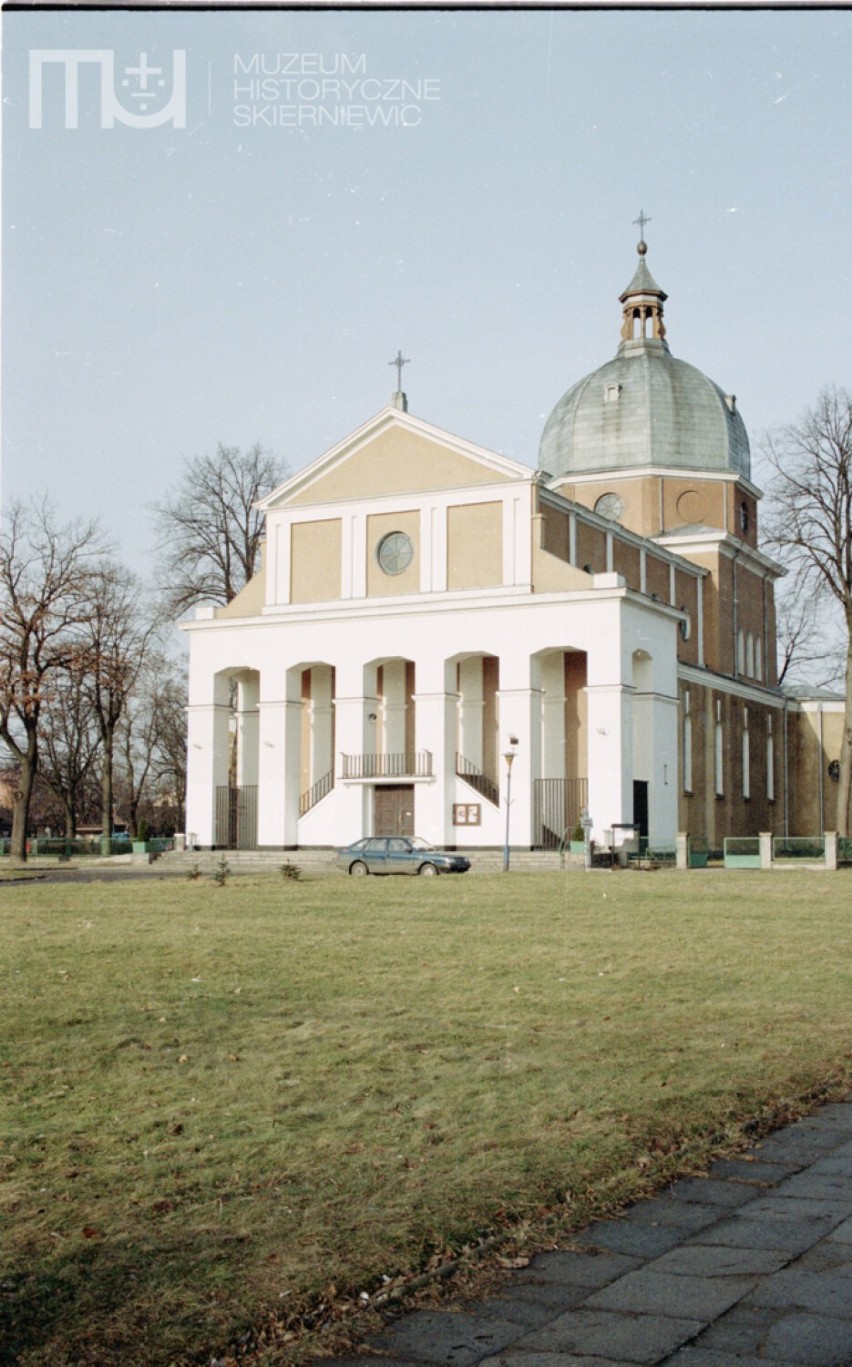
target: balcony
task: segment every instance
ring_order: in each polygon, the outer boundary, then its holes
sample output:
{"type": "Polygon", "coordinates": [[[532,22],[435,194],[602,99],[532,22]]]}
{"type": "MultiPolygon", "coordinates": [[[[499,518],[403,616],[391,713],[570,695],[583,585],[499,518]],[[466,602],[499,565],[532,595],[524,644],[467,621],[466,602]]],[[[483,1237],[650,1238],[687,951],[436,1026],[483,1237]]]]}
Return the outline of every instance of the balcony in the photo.
{"type": "Polygon", "coordinates": [[[427,778],[433,777],[432,754],[428,751],[416,752],[392,753],[383,754],[369,753],[354,755],[341,754],[341,779],[346,780],[402,779],[427,778]]]}

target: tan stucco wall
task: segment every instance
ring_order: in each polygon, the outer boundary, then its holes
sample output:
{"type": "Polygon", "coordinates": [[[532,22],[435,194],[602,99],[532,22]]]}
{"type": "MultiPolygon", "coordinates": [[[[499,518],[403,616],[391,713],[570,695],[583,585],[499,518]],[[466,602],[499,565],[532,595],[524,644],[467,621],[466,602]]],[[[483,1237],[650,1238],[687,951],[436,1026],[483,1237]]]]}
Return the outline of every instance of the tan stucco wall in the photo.
{"type": "Polygon", "coordinates": [[[587,656],[585,652],[565,652],[564,658],[565,702],[565,776],[569,778],[588,778],[588,745],[587,722],[588,702],[586,689],[587,681],[587,656]]]}
{"type": "Polygon", "coordinates": [[[844,719],[842,710],[815,709],[799,712],[791,709],[788,724],[788,751],[792,800],[790,815],[790,834],[795,835],[819,835],[823,828],[823,816],[820,810],[820,787],[824,812],[824,830],[836,830],[838,784],[829,777],[828,764],[840,756],[844,719]],[[820,727],[822,731],[822,749],[820,743],[820,727]]]}
{"type": "Polygon", "coordinates": [[[724,529],[726,500],[730,486],[727,482],[698,481],[685,476],[681,478],[669,477],[663,481],[663,529],[667,531],[677,530],[686,525],[700,525],[724,529]]]}
{"type": "Polygon", "coordinates": [[[467,505],[449,506],[447,521],[447,588],[453,590],[498,586],[503,582],[502,501],[467,505]]]}
{"type": "Polygon", "coordinates": [[[474,460],[451,450],[423,436],[398,429],[391,429],[380,434],[355,453],[284,502],[297,505],[377,496],[400,492],[411,492],[505,482],[505,477],[474,460]]]}
{"type": "Polygon", "coordinates": [[[420,513],[416,510],[370,515],[367,519],[367,595],[371,597],[409,594],[418,592],[420,585],[420,513]],[[408,535],[414,545],[414,554],[410,565],[399,575],[388,575],[380,567],[377,557],[377,549],[384,536],[397,530],[408,535]]]}
{"type": "Polygon", "coordinates": [[[290,598],[293,603],[314,602],[338,599],[341,593],[342,532],[340,519],[293,524],[291,535],[291,589],[290,598]]]}

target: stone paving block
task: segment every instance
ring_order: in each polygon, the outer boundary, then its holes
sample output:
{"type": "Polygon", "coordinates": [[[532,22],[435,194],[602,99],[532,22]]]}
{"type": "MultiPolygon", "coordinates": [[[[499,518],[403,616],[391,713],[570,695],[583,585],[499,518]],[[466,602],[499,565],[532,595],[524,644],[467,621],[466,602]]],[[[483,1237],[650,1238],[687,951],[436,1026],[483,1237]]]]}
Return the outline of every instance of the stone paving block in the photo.
{"type": "Polygon", "coordinates": [[[528,1268],[510,1273],[509,1282],[522,1285],[546,1281],[561,1284],[574,1284],[595,1290],[641,1265],[641,1259],[610,1251],[594,1254],[583,1251],[558,1250],[541,1254],[533,1259],[528,1268]]]}
{"type": "Polygon", "coordinates": [[[828,1271],[847,1278],[852,1277],[852,1246],[826,1238],[798,1258],[790,1266],[816,1272],[828,1271]]]}
{"type": "Polygon", "coordinates": [[[831,1232],[835,1222],[831,1217],[798,1219],[778,1213],[768,1213],[762,1216],[740,1216],[722,1221],[690,1239],[689,1244],[720,1245],[744,1248],[773,1249],[787,1253],[790,1258],[803,1253],[831,1232]]]}
{"type": "Polygon", "coordinates": [[[696,1346],[727,1352],[735,1356],[750,1355],[759,1356],[766,1336],[778,1317],[777,1312],[767,1307],[750,1307],[738,1304],[702,1332],[696,1346]]]}
{"type": "Polygon", "coordinates": [[[719,1218],[720,1211],[718,1205],[679,1200],[669,1196],[660,1196],[637,1204],[626,1212],[623,1219],[631,1222],[653,1226],[671,1225],[682,1231],[694,1231],[702,1228],[719,1218]]]}
{"type": "Polygon", "coordinates": [[[521,1351],[567,1353],[641,1364],[655,1364],[702,1329],[702,1321],[661,1315],[635,1315],[598,1309],[582,1308],[561,1317],[520,1341],[517,1346],[521,1351]]]}
{"type": "Polygon", "coordinates": [[[745,1300],[745,1304],[771,1306],[789,1309],[800,1309],[852,1321],[852,1288],[848,1279],[828,1272],[819,1273],[796,1267],[783,1270],[756,1285],[745,1300]]]}
{"type": "Polygon", "coordinates": [[[770,1195],[762,1195],[750,1205],[747,1212],[743,1212],[744,1218],[760,1218],[766,1215],[779,1215],[785,1218],[833,1218],[835,1225],[841,1223],[845,1215],[852,1212],[849,1201],[842,1204],[838,1201],[819,1198],[812,1198],[785,1193],[777,1190],[770,1195]]]}
{"type": "Polygon", "coordinates": [[[759,1276],[776,1272],[788,1262],[787,1253],[769,1249],[739,1248],[704,1245],[685,1245],[674,1249],[648,1265],[649,1270],[677,1275],[695,1275],[724,1278],[731,1276],[759,1276]]]}
{"type": "Polygon", "coordinates": [[[852,1217],[834,1229],[828,1237],[833,1241],[845,1243],[852,1243],[852,1217]]]}
{"type": "Polygon", "coordinates": [[[774,1185],[798,1170],[797,1165],[791,1165],[758,1161],[750,1161],[744,1159],[720,1159],[711,1164],[709,1171],[712,1177],[743,1181],[761,1185],[774,1185]]]}
{"type": "Polygon", "coordinates": [[[636,1222],[616,1221],[598,1223],[590,1226],[578,1240],[582,1245],[598,1247],[642,1259],[656,1258],[680,1242],[684,1232],[671,1225],[659,1226],[646,1225],[636,1222]]]}
{"type": "MultiPolygon", "coordinates": [[[[772,1190],[772,1196],[777,1199],[790,1196],[799,1199],[826,1201],[833,1203],[838,1210],[847,1210],[852,1214],[852,1189],[847,1176],[842,1173],[831,1174],[817,1173],[812,1168],[800,1172],[789,1178],[772,1190]]],[[[852,1160],[850,1160],[850,1171],[852,1171],[852,1160]]]]}
{"type": "Polygon", "coordinates": [[[686,1178],[674,1183],[669,1190],[672,1197],[680,1201],[708,1204],[719,1207],[737,1207],[745,1204],[754,1199],[755,1191],[745,1184],[710,1178],[686,1178]]]}
{"type": "Polygon", "coordinates": [[[849,1144],[818,1160],[808,1170],[816,1175],[844,1175],[852,1179],[852,1144],[849,1144]]]}
{"type": "Polygon", "coordinates": [[[499,1351],[522,1336],[524,1329],[513,1321],[494,1319],[448,1311],[420,1311],[402,1317],[379,1335],[370,1337],[368,1342],[371,1347],[399,1359],[419,1362],[452,1364],[456,1367],[467,1367],[499,1351]]]}
{"type": "Polygon", "coordinates": [[[715,1350],[700,1348],[700,1339],[694,1344],[688,1344],[664,1361],[663,1367],[766,1367],[764,1359],[748,1355],[735,1355],[715,1350]]]}
{"type": "Polygon", "coordinates": [[[791,1128],[795,1133],[801,1129],[831,1129],[844,1131],[852,1135],[852,1109],[848,1101],[827,1104],[812,1115],[794,1123],[791,1128]]]}
{"type": "Polygon", "coordinates": [[[798,1133],[785,1129],[763,1141],[755,1150],[756,1157],[763,1161],[782,1162],[801,1167],[827,1155],[838,1147],[838,1138],[836,1132],[827,1130],[798,1133]]]}
{"type": "Polygon", "coordinates": [[[584,1302],[590,1293],[588,1287],[564,1284],[541,1283],[517,1287],[514,1291],[508,1290],[479,1304],[476,1309],[476,1316],[516,1322],[525,1330],[539,1327],[584,1302]]]}
{"type": "Polygon", "coordinates": [[[579,1356],[569,1354],[542,1352],[509,1351],[484,1360],[479,1367],[635,1367],[634,1363],[599,1357],[579,1356]]]}
{"type": "Polygon", "coordinates": [[[686,1317],[707,1322],[712,1321],[755,1288],[755,1278],[730,1276],[723,1279],[696,1275],[667,1273],[646,1268],[631,1273],[590,1296],[586,1303],[588,1307],[686,1317]]]}
{"type": "Polygon", "coordinates": [[[809,1367],[848,1367],[852,1359],[852,1331],[848,1320],[838,1320],[816,1315],[790,1315],[778,1320],[768,1331],[762,1353],[769,1362],[805,1364],[809,1367]]]}

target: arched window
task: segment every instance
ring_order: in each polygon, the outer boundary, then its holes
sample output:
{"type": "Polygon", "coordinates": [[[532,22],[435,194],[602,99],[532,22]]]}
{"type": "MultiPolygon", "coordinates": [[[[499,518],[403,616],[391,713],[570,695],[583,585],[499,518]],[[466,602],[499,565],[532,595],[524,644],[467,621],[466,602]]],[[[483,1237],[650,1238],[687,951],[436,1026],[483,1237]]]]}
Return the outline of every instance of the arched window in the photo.
{"type": "Polygon", "coordinates": [[[746,672],[749,677],[755,677],[755,661],[754,636],[750,631],[747,636],[746,645],[746,672]]]}
{"type": "Polygon", "coordinates": [[[717,798],[724,796],[724,740],[722,716],[722,701],[716,701],[716,716],[714,742],[715,758],[715,790],[717,798]]]}

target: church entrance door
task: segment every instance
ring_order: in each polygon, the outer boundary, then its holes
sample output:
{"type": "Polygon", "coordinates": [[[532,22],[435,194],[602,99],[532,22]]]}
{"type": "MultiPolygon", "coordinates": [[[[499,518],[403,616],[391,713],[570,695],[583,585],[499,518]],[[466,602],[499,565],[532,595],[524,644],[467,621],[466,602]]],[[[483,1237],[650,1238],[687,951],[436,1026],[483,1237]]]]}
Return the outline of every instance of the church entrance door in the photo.
{"type": "Polygon", "coordinates": [[[374,835],[379,836],[392,836],[397,835],[410,836],[414,834],[414,785],[382,785],[374,788],[374,835]]]}
{"type": "Polygon", "coordinates": [[[639,837],[647,840],[649,828],[649,805],[648,784],[647,780],[633,780],[633,825],[639,828],[639,837]]]}

